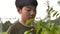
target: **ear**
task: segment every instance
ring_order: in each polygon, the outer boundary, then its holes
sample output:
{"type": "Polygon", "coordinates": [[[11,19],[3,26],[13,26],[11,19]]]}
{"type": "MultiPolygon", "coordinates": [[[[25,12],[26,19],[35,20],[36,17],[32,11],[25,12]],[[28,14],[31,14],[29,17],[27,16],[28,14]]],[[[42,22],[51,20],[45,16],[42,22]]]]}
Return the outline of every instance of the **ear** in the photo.
{"type": "Polygon", "coordinates": [[[22,11],[21,9],[17,7],[17,10],[20,15],[22,11]]]}

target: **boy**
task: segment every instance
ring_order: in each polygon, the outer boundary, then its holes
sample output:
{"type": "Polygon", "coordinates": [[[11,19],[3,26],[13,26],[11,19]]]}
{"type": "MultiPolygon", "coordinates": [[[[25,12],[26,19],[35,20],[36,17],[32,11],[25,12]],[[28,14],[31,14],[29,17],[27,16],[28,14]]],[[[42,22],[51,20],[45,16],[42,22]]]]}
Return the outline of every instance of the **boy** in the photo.
{"type": "MultiPolygon", "coordinates": [[[[36,10],[37,4],[38,6],[37,0],[16,0],[15,3],[18,13],[21,15],[21,20],[16,21],[11,27],[10,26],[7,32],[7,34],[24,34],[24,32],[29,30],[34,27],[31,26],[33,25],[31,24],[27,25],[25,24],[26,22],[27,21],[32,18],[35,18],[36,14],[36,10]]],[[[33,34],[35,34],[35,30],[33,30],[32,33],[33,34]]]]}

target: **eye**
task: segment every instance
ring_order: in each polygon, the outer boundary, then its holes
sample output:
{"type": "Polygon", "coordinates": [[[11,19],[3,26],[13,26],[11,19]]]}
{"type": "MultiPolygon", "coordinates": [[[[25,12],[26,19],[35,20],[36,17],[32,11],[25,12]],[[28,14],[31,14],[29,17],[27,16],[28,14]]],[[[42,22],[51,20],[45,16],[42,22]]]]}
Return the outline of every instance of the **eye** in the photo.
{"type": "Polygon", "coordinates": [[[27,10],[29,12],[32,10],[27,10]]]}
{"type": "Polygon", "coordinates": [[[34,12],[36,12],[35,8],[33,11],[34,12]]]}

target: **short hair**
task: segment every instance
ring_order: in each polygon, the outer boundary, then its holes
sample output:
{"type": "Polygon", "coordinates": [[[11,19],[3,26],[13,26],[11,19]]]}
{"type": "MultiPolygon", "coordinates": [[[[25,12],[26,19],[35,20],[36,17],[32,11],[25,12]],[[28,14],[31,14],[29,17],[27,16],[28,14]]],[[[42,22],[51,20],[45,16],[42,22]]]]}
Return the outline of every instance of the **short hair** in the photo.
{"type": "Polygon", "coordinates": [[[16,0],[15,3],[16,7],[20,8],[21,9],[25,6],[30,6],[28,5],[37,6],[38,5],[37,0],[16,0]]]}

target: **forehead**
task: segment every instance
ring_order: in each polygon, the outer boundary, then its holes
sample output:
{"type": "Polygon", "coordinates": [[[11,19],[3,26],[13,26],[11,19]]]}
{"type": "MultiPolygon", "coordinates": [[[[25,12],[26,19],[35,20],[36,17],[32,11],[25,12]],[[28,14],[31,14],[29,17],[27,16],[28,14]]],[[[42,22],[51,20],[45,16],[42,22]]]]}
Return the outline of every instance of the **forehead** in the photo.
{"type": "Polygon", "coordinates": [[[22,8],[31,9],[36,9],[36,6],[25,6],[22,8]]]}

